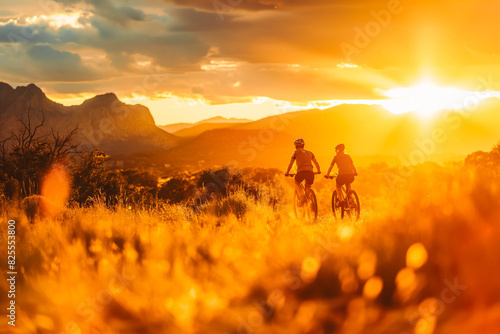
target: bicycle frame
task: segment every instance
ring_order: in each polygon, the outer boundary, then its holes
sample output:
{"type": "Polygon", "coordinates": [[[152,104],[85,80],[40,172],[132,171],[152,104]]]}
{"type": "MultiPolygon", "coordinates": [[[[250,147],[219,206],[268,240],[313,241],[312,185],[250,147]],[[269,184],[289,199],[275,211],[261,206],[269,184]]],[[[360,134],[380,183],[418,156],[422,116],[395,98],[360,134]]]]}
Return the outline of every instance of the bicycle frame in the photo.
{"type": "MultiPolygon", "coordinates": [[[[337,194],[337,189],[333,192],[332,199],[332,210],[336,219],[337,217],[335,212],[336,208],[341,210],[341,218],[343,218],[346,211],[350,217],[352,212],[354,212],[356,216],[356,219],[359,219],[360,213],[360,209],[359,198],[356,192],[351,189],[347,194],[347,187],[345,184],[340,187],[340,193],[342,194],[337,194]],[[343,205],[336,206],[342,201],[340,201],[340,195],[343,197],[343,205]]],[[[337,177],[337,175],[325,177],[328,179],[333,179],[337,177]]]]}

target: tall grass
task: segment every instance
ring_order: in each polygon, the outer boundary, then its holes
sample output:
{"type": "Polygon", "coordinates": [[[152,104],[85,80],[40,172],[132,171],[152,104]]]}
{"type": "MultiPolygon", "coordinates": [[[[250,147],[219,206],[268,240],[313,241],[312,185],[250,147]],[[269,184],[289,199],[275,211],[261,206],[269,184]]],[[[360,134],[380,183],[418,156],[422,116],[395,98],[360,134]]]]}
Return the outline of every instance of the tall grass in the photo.
{"type": "MultiPolygon", "coordinates": [[[[94,207],[68,209],[56,218],[39,220],[31,224],[13,208],[2,213],[3,231],[7,219],[18,219],[18,326],[13,330],[0,323],[2,333],[479,333],[496,333],[500,322],[500,289],[497,283],[500,272],[497,256],[500,252],[500,191],[498,178],[469,171],[459,166],[423,165],[396,186],[388,184],[384,176],[387,171],[365,170],[353,185],[360,195],[362,207],[361,221],[335,220],[329,211],[334,182],[320,179],[314,186],[320,205],[320,218],[315,224],[306,224],[294,217],[291,205],[292,186],[290,180],[280,179],[282,190],[262,187],[257,198],[237,189],[224,198],[208,202],[196,211],[181,205],[163,205],[140,211],[119,206],[111,211],[98,202],[94,207]]],[[[6,242],[1,243],[0,248],[5,255],[6,242]]]]}

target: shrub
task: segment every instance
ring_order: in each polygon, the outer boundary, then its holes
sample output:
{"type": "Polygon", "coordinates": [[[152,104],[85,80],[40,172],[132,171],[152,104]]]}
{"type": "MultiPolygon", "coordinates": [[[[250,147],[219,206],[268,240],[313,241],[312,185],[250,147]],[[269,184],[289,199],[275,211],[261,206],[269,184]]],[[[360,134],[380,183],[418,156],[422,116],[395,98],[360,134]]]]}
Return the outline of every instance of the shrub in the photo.
{"type": "Polygon", "coordinates": [[[117,204],[122,191],[127,185],[122,175],[116,171],[107,171],[104,164],[108,158],[104,152],[96,150],[92,150],[82,155],[79,160],[73,165],[73,185],[71,199],[81,205],[85,204],[91,198],[95,198],[101,196],[106,199],[105,201],[107,205],[113,205],[117,204]]]}
{"type": "Polygon", "coordinates": [[[158,196],[160,198],[168,201],[175,204],[180,203],[185,200],[188,199],[189,195],[190,184],[187,180],[177,177],[175,177],[163,184],[159,191],[158,196]]]}
{"type": "Polygon", "coordinates": [[[247,212],[249,207],[248,203],[249,203],[248,199],[245,193],[241,192],[237,192],[228,196],[224,198],[216,204],[216,213],[217,217],[226,216],[230,214],[234,214],[240,220],[247,212]]]}

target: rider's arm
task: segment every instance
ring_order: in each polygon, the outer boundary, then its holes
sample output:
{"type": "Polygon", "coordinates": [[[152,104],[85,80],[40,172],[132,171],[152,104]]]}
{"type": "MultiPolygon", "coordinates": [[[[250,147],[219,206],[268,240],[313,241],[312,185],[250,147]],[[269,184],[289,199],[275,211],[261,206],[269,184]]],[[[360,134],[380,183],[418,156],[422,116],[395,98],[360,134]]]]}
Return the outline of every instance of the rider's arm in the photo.
{"type": "Polygon", "coordinates": [[[289,164],[285,174],[288,175],[295,161],[295,159],[296,158],[292,157],[289,164]]]}
{"type": "Polygon", "coordinates": [[[313,156],[312,160],[315,165],[317,169],[317,173],[320,174],[321,172],[320,166],[316,158],[314,157],[313,156]]]}

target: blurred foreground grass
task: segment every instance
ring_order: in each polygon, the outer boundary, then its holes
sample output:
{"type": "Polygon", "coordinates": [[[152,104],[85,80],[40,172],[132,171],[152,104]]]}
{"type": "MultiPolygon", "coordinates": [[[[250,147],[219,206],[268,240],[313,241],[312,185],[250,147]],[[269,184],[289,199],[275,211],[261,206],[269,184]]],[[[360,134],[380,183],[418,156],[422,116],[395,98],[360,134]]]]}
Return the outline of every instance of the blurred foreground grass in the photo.
{"type": "MultiPolygon", "coordinates": [[[[353,185],[361,197],[362,216],[360,221],[335,220],[329,210],[333,182],[319,181],[315,185],[320,205],[320,219],[314,224],[306,224],[294,218],[289,199],[283,198],[282,205],[270,205],[263,196],[256,201],[238,190],[221,203],[210,203],[196,212],[185,206],[167,205],[148,210],[134,211],[124,207],[109,209],[103,206],[69,209],[54,219],[43,219],[31,224],[14,208],[2,208],[2,231],[6,231],[7,219],[17,219],[17,327],[12,329],[4,318],[0,326],[1,333],[358,333],[497,333],[500,326],[500,269],[498,257],[500,253],[500,181],[497,176],[474,172],[455,165],[443,167],[430,164],[421,166],[400,182],[388,185],[385,174],[372,170],[363,172],[353,185]]],[[[7,280],[2,279],[0,301],[3,306],[7,303],[7,280]]],[[[2,255],[7,253],[5,233],[0,246],[2,255]]],[[[282,179],[288,194],[292,194],[290,180],[282,179]]],[[[2,261],[2,273],[6,272],[6,261],[2,261]]]]}

